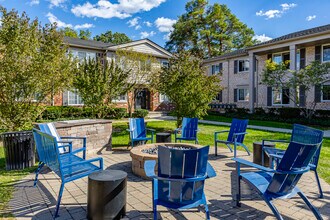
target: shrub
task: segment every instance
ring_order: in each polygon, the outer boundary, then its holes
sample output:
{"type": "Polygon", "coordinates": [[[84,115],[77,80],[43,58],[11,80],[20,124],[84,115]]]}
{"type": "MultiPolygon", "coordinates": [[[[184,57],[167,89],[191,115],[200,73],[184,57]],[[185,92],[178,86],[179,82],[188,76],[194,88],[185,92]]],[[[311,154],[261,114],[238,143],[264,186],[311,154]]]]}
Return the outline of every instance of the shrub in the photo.
{"type": "Polygon", "coordinates": [[[282,108],[278,108],[276,111],[279,116],[280,117],[286,119],[300,118],[301,116],[301,110],[298,108],[288,108],[284,107],[282,108]]]}
{"type": "Polygon", "coordinates": [[[109,108],[106,112],[106,118],[113,119],[119,119],[123,118],[127,116],[127,110],[124,108],[109,108]]]}
{"type": "Polygon", "coordinates": [[[148,110],[142,109],[136,109],[133,114],[133,117],[136,118],[145,118],[148,114],[149,113],[148,110]]]}

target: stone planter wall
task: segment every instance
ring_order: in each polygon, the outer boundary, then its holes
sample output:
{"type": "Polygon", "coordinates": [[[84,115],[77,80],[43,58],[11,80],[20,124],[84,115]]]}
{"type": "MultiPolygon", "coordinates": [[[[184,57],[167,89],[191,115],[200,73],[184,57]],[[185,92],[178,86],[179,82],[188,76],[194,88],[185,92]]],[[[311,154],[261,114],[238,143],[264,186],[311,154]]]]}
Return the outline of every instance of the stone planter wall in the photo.
{"type": "MultiPolygon", "coordinates": [[[[68,136],[87,137],[87,151],[100,150],[103,148],[107,150],[111,150],[112,142],[112,121],[108,120],[98,119],[92,120],[82,120],[62,121],[54,123],[58,132],[60,136],[68,136]]],[[[78,148],[82,146],[82,140],[73,140],[73,148],[78,148]]]]}

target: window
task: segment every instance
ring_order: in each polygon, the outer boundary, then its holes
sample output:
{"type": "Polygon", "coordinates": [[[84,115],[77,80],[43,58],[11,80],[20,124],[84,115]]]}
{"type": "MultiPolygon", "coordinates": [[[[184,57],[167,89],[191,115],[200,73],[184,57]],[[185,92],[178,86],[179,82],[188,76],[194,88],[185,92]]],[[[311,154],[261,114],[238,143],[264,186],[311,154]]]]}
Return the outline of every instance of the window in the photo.
{"type": "Polygon", "coordinates": [[[213,100],[215,101],[222,102],[222,91],[220,91],[213,100]]]}
{"type": "Polygon", "coordinates": [[[330,60],[330,45],[326,45],[321,48],[323,48],[322,57],[322,61],[325,62],[329,62],[330,60]]]}
{"type": "Polygon", "coordinates": [[[83,102],[81,97],[80,97],[77,89],[72,89],[74,90],[68,91],[68,105],[83,105],[83,102]]]}
{"type": "Polygon", "coordinates": [[[275,105],[288,105],[290,102],[289,96],[290,90],[288,89],[283,89],[273,88],[272,93],[272,104],[275,105]]]}
{"type": "Polygon", "coordinates": [[[249,61],[247,60],[239,60],[238,63],[238,72],[244,72],[249,71],[249,61]]]}
{"type": "Polygon", "coordinates": [[[128,95],[124,94],[119,96],[113,101],[116,102],[127,102],[127,96],[128,95]]]}
{"type": "Polygon", "coordinates": [[[164,67],[168,68],[169,66],[169,62],[167,61],[162,61],[161,63],[162,67],[164,67]]]}
{"type": "Polygon", "coordinates": [[[160,92],[159,97],[159,101],[162,102],[168,102],[169,100],[169,99],[165,94],[161,94],[160,92]]]}
{"type": "Polygon", "coordinates": [[[221,74],[222,68],[222,63],[218,63],[220,64],[211,65],[210,68],[210,75],[221,74]]]}
{"type": "MultiPolygon", "coordinates": [[[[279,63],[290,61],[290,54],[289,52],[285,52],[283,53],[273,54],[273,56],[272,61],[278,64],[281,64],[279,63]]],[[[289,62],[288,62],[287,66],[288,70],[290,67],[289,62]]]]}
{"type": "Polygon", "coordinates": [[[151,64],[150,60],[146,60],[148,61],[140,61],[140,70],[143,71],[151,71],[151,64]]]}
{"type": "Polygon", "coordinates": [[[249,101],[249,89],[247,88],[239,88],[238,87],[237,92],[238,101],[249,101]]]}
{"type": "Polygon", "coordinates": [[[330,81],[328,82],[323,84],[322,87],[322,91],[321,89],[322,93],[321,100],[326,102],[330,101],[330,81]]]}

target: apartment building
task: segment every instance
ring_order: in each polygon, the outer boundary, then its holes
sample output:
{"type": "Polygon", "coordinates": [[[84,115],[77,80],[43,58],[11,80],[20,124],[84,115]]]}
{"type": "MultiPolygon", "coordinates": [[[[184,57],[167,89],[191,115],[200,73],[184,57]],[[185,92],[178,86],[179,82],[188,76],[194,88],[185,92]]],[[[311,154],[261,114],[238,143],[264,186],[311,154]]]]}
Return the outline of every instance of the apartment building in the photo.
{"type": "MultiPolygon", "coordinates": [[[[266,60],[270,59],[278,63],[290,60],[290,65],[287,69],[296,70],[303,68],[316,60],[323,62],[330,62],[330,25],[326,25],[288,34],[244,49],[240,49],[220,56],[204,60],[204,64],[207,68],[209,75],[220,75],[222,91],[217,97],[216,102],[226,104],[235,104],[240,108],[247,108],[252,111],[258,107],[266,108],[275,107],[295,107],[294,102],[289,99],[287,94],[291,91],[287,88],[272,88],[262,84],[262,74],[265,67],[266,60]]],[[[307,92],[302,88],[298,88],[299,106],[309,106],[310,103],[316,102],[316,109],[330,110],[330,74],[328,78],[320,85],[315,85],[313,89],[307,92]]]]}
{"type": "MultiPolygon", "coordinates": [[[[65,37],[64,41],[69,45],[69,51],[76,57],[81,60],[88,59],[88,58],[104,60],[105,59],[109,61],[115,58],[115,54],[118,49],[127,49],[138,52],[147,54],[153,56],[158,61],[157,65],[160,67],[163,65],[168,65],[168,59],[173,55],[152,41],[148,39],[144,39],[118,45],[91,40],[84,40],[76,38],[65,37]]],[[[134,109],[145,109],[153,111],[164,111],[169,110],[170,104],[166,96],[154,91],[150,91],[147,87],[145,89],[137,91],[136,97],[134,104],[134,109]]],[[[72,89],[65,91],[54,98],[54,105],[73,106],[82,106],[83,102],[77,90],[72,89]]],[[[114,101],[117,107],[127,108],[128,104],[127,103],[128,99],[132,99],[133,93],[122,94],[118,99],[114,101]]],[[[139,67],[142,68],[143,64],[139,67]]]]}

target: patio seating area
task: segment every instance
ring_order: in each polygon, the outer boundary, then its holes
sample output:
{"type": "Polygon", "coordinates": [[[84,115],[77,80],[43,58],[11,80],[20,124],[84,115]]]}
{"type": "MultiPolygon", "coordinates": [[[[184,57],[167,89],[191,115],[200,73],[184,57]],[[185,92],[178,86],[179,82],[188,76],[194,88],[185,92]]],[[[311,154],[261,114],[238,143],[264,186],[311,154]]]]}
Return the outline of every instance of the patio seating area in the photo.
{"type": "MultiPolygon", "coordinates": [[[[235,162],[231,160],[233,154],[226,151],[222,152],[219,156],[215,157],[212,149],[209,157],[209,161],[217,173],[216,177],[208,179],[205,183],[205,192],[208,202],[211,219],[274,219],[275,217],[264,201],[258,197],[257,193],[250,193],[250,188],[242,182],[242,203],[241,207],[236,207],[232,199],[232,190],[236,190],[236,186],[232,186],[232,178],[236,179],[235,172],[235,162]]],[[[33,172],[16,185],[14,195],[9,205],[12,212],[17,218],[51,219],[56,207],[56,202],[60,186],[60,179],[45,166],[39,175],[38,187],[33,187],[34,176],[33,172]]],[[[88,153],[86,158],[102,157],[104,162],[104,169],[115,169],[122,170],[128,173],[127,192],[127,218],[132,219],[151,219],[153,215],[152,208],[152,188],[151,181],[144,180],[134,175],[131,170],[131,158],[128,151],[115,151],[111,152],[105,152],[102,154],[88,153]]],[[[63,195],[58,219],[85,219],[87,207],[87,177],[66,184],[63,195]]],[[[321,179],[321,183],[324,193],[324,199],[318,199],[317,185],[313,172],[308,172],[303,175],[301,180],[298,184],[299,188],[304,192],[314,206],[318,208],[324,219],[328,219],[330,215],[330,185],[321,179]]],[[[274,204],[285,219],[315,219],[313,214],[298,196],[292,199],[275,201],[274,204]]],[[[158,211],[158,218],[167,219],[204,219],[206,214],[195,209],[187,210],[180,212],[171,211],[159,206],[158,211]]],[[[238,157],[251,161],[253,156],[247,156],[246,151],[238,151],[238,157]]],[[[242,170],[248,169],[243,166],[242,170]]]]}

